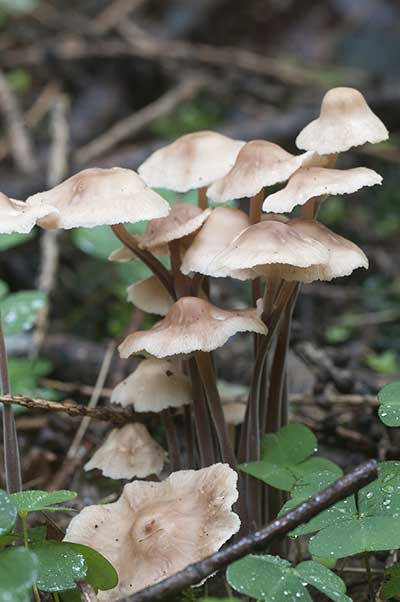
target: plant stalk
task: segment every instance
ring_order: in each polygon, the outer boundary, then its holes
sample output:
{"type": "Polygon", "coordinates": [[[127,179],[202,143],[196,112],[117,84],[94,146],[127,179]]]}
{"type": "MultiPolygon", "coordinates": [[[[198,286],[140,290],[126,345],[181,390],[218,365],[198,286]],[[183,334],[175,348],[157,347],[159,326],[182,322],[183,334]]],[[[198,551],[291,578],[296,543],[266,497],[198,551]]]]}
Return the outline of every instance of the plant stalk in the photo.
{"type": "Polygon", "coordinates": [[[365,565],[367,578],[368,587],[370,602],[375,602],[375,594],[372,575],[370,564],[370,554],[366,551],[364,558],[365,565]]]}

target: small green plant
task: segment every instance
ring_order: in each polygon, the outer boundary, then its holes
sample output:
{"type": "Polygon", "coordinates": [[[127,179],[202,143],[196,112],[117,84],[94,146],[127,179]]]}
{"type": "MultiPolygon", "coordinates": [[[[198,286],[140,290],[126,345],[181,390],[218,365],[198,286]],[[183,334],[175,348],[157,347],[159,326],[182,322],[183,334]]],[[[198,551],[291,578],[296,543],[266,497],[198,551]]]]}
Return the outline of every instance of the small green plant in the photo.
{"type": "Polygon", "coordinates": [[[380,418],[385,425],[391,427],[395,427],[400,426],[400,381],[386,385],[379,393],[377,397],[380,405],[378,412],[380,418]]]}

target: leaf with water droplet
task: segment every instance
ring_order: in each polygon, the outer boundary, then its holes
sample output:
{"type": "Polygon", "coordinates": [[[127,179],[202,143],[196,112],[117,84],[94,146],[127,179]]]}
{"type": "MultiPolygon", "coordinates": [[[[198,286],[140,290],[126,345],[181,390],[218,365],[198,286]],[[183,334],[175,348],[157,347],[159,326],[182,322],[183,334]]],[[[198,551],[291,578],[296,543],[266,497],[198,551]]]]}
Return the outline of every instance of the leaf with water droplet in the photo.
{"type": "Polygon", "coordinates": [[[75,581],[86,577],[88,569],[87,564],[82,554],[72,548],[63,542],[48,541],[42,544],[32,546],[31,549],[37,557],[39,562],[38,576],[36,582],[38,589],[47,592],[56,592],[75,588],[75,581]]]}
{"type": "Polygon", "coordinates": [[[8,533],[14,526],[16,521],[17,515],[17,509],[10,495],[4,491],[0,489],[0,535],[4,535],[8,533]]]}
{"type": "Polygon", "coordinates": [[[34,553],[22,547],[13,547],[0,552],[0,602],[18,602],[27,598],[28,591],[36,581],[38,570],[38,561],[34,553]]]}
{"type": "Polygon", "coordinates": [[[380,418],[385,425],[391,427],[395,427],[400,426],[400,380],[386,385],[378,394],[377,398],[380,405],[378,412],[380,418]]]}
{"type": "Polygon", "coordinates": [[[351,602],[351,599],[345,594],[346,590],[346,586],[342,579],[326,567],[317,562],[311,561],[305,561],[296,566],[295,572],[300,578],[320,591],[326,596],[335,602],[351,602]]]}
{"type": "Polygon", "coordinates": [[[46,294],[39,291],[23,291],[9,295],[5,299],[0,302],[4,334],[8,336],[14,335],[30,329],[34,324],[40,311],[44,306],[46,299],[46,294]]]}
{"type": "Polygon", "coordinates": [[[69,542],[65,542],[63,543],[81,554],[85,559],[88,569],[86,577],[87,582],[95,589],[105,590],[109,590],[115,587],[118,583],[118,575],[112,564],[101,554],[95,550],[87,546],[80,544],[69,542]]]}
{"type": "Polygon", "coordinates": [[[42,510],[54,511],[61,510],[65,510],[66,508],[62,506],[58,507],[53,504],[60,504],[64,502],[69,501],[77,497],[77,493],[72,491],[62,490],[51,492],[36,490],[28,490],[21,492],[12,494],[11,496],[12,500],[17,507],[18,513],[27,513],[42,510]]]}

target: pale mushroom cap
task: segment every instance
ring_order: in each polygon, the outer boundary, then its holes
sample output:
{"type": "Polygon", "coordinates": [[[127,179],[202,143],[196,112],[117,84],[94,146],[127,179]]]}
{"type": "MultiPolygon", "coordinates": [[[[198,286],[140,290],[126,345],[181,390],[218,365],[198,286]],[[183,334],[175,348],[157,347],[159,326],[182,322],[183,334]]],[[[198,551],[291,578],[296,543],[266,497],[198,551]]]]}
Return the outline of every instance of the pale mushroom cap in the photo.
{"type": "Polygon", "coordinates": [[[125,407],[133,405],[135,412],[160,412],[169,407],[180,407],[192,402],[192,391],[190,381],[178,368],[175,364],[167,360],[150,358],[142,361],[133,373],[115,387],[111,397],[111,402],[119,404],[125,407]]]}
{"type": "Polygon", "coordinates": [[[211,212],[210,209],[203,210],[196,206],[187,204],[176,204],[171,208],[171,212],[167,217],[151,220],[147,225],[145,233],[136,237],[141,248],[148,249],[159,248],[174,240],[181,239],[197,231],[207,219],[211,212]]]}
{"type": "Polygon", "coordinates": [[[296,205],[303,205],[311,198],[323,195],[330,195],[347,194],[352,193],[366,186],[370,187],[382,183],[382,178],[376,171],[363,167],[344,170],[317,167],[302,167],[293,174],[285,188],[277,192],[266,197],[262,209],[267,212],[290,212],[296,205]]]}
{"type": "Polygon", "coordinates": [[[216,181],[207,191],[207,196],[215,202],[223,202],[244,197],[252,197],[262,190],[264,186],[271,186],[286,180],[314,153],[307,153],[297,156],[290,154],[278,145],[267,141],[255,140],[246,144],[239,153],[232,169],[221,179],[216,181]]]}
{"type": "Polygon", "coordinates": [[[108,258],[109,261],[113,261],[123,263],[138,259],[134,252],[124,245],[112,251],[108,258]]]}
{"type": "Polygon", "coordinates": [[[326,154],[344,152],[353,147],[368,143],[377,143],[386,140],[389,134],[385,126],[369,107],[363,95],[356,89],[344,87],[338,87],[330,90],[325,94],[321,106],[320,116],[309,124],[301,131],[296,140],[296,145],[300,149],[309,151],[313,150],[322,155],[326,154]]]}
{"type": "Polygon", "coordinates": [[[67,530],[65,540],[90,546],[108,558],[119,573],[119,585],[109,592],[98,592],[100,602],[110,602],[124,598],[173,574],[190,564],[200,560],[215,552],[238,531],[240,524],[239,517],[231,511],[231,506],[237,499],[237,473],[226,464],[216,464],[200,470],[187,470],[173,473],[165,480],[161,482],[135,481],[126,485],[119,500],[114,503],[86,507],[72,520],[67,530]]]}
{"type": "Polygon", "coordinates": [[[45,228],[60,228],[69,229],[77,227],[94,227],[100,225],[109,225],[128,222],[134,222],[167,216],[169,212],[169,205],[162,197],[150,189],[134,171],[116,167],[107,169],[91,168],[81,171],[50,190],[38,193],[27,199],[27,204],[33,207],[39,207],[43,205],[51,205],[57,211],[39,221],[39,225],[45,228]]]}
{"type": "Polygon", "coordinates": [[[226,402],[228,403],[223,403],[222,408],[224,415],[225,420],[228,425],[237,426],[243,423],[246,412],[247,407],[245,403],[237,402],[226,402]]]}
{"type": "Polygon", "coordinates": [[[206,222],[197,234],[182,260],[181,271],[185,274],[196,272],[207,275],[217,277],[218,275],[217,271],[209,270],[210,263],[214,257],[230,244],[234,237],[249,225],[249,219],[246,213],[238,209],[221,206],[213,210],[206,222]]]}
{"type": "Polygon", "coordinates": [[[223,310],[202,299],[191,297],[183,297],[174,304],[166,317],[149,330],[136,332],[128,336],[118,348],[122,358],[126,358],[133,354],[148,355],[163,358],[190,354],[197,351],[210,351],[218,348],[225,344],[230,337],[239,332],[256,332],[262,334],[267,334],[267,328],[259,317],[257,309],[237,310],[223,310]]]}
{"type": "Polygon", "coordinates": [[[22,233],[29,233],[39,220],[50,213],[54,212],[53,208],[47,205],[43,205],[39,207],[32,207],[24,202],[10,198],[6,195],[0,192],[0,233],[8,234],[13,232],[22,233]]]}
{"type": "Polygon", "coordinates": [[[137,282],[131,285],[127,289],[127,300],[133,304],[142,311],[158,315],[165,316],[173,304],[173,300],[171,296],[155,275],[148,278],[137,282]]]}
{"type": "Polygon", "coordinates": [[[224,176],[232,167],[239,151],[245,143],[211,131],[202,131],[189,134],[181,137],[171,144],[156,151],[137,170],[149,186],[165,188],[179,192],[183,192],[207,186],[216,180],[224,176]]]}
{"type": "Polygon", "coordinates": [[[238,271],[235,277],[242,279],[254,277],[263,273],[264,268],[272,265],[287,264],[299,267],[306,267],[326,261],[328,257],[328,253],[324,246],[310,236],[297,233],[288,223],[267,219],[248,227],[239,234],[224,251],[217,256],[212,263],[216,270],[230,274],[234,270],[238,271]]]}
{"type": "Polygon", "coordinates": [[[112,429],[105,441],[84,466],[85,471],[96,469],[101,470],[104,476],[114,479],[130,479],[134,477],[145,478],[153,474],[157,475],[161,473],[166,457],[166,453],[160,445],[153,439],[145,426],[139,423],[125,425],[120,429],[112,429]]]}

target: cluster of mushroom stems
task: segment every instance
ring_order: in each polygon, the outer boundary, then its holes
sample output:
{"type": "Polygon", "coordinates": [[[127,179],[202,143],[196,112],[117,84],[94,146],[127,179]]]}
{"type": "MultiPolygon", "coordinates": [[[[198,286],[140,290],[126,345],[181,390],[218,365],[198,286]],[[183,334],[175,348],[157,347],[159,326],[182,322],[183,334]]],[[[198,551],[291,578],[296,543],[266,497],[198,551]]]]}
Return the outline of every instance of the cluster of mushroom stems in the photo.
{"type": "Polygon", "coordinates": [[[87,507],[71,521],[66,539],[92,546],[110,558],[119,573],[119,587],[101,594],[99,600],[118,600],[215,551],[240,528],[239,513],[243,532],[254,529],[277,513],[280,502],[278,490],[269,490],[250,476],[237,473],[239,463],[259,460],[261,434],[276,431],[287,422],[286,363],[291,318],[301,284],[350,275],[358,267],[368,268],[368,259],[360,248],[316,221],[319,206],[328,195],[348,194],[382,182],[381,176],[369,168],[336,169],[340,154],[362,144],[385,141],[389,134],[380,119],[372,112],[361,93],[352,88],[334,88],[324,96],[319,117],[302,130],[295,141],[301,153],[293,155],[272,142],[256,140],[245,143],[208,130],[184,136],[153,153],[137,170],[88,168],[50,190],[33,195],[24,202],[0,196],[1,232],[27,232],[36,224],[44,228],[69,228],[109,225],[122,244],[109,258],[113,261],[143,261],[154,275],[128,287],[128,300],[142,311],[162,317],[151,329],[130,333],[119,346],[120,357],[143,356],[136,370],[115,388],[110,402],[133,408],[136,421],[114,430],[85,466],[86,471],[96,468],[112,479],[145,479],[126,484],[117,503],[87,507]],[[221,398],[214,354],[236,333],[252,333],[253,367],[247,403],[221,398]],[[252,308],[223,309],[212,304],[212,278],[229,278],[251,283],[252,308]],[[158,413],[165,428],[167,452],[153,438],[138,416],[158,413]],[[198,190],[198,205],[179,203],[170,206],[153,188],[164,188],[180,193],[198,190]],[[123,224],[149,220],[143,235],[131,235],[123,224]],[[170,269],[159,259],[169,257],[170,269]],[[231,205],[238,200],[246,210],[231,205]],[[234,513],[231,508],[240,493],[234,513]],[[295,217],[284,216],[296,209],[295,217]]]}

